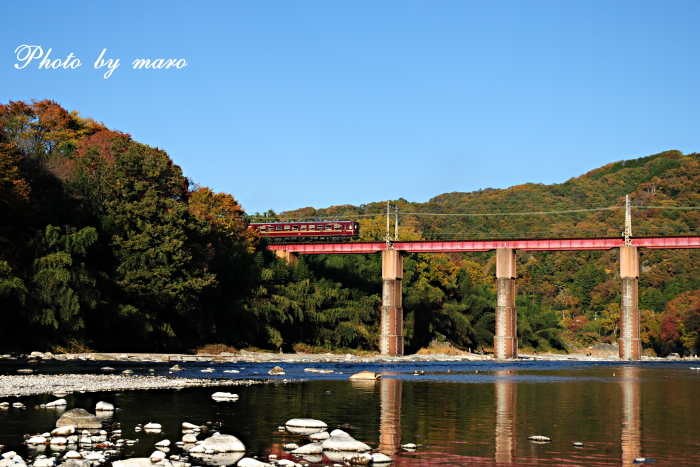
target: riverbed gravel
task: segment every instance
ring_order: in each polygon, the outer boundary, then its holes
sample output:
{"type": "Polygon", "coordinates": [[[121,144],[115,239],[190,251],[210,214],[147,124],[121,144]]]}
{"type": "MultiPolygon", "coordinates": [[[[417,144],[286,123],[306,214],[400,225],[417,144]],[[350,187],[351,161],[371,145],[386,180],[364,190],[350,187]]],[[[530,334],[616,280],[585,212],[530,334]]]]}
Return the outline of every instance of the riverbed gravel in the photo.
{"type": "Polygon", "coordinates": [[[227,379],[223,380],[176,378],[162,376],[114,375],[99,375],[65,374],[63,375],[8,375],[0,376],[0,397],[15,397],[50,393],[63,392],[69,393],[76,392],[92,392],[155,389],[178,389],[191,387],[234,386],[258,384],[264,383],[266,381],[248,380],[235,380],[227,379]]]}

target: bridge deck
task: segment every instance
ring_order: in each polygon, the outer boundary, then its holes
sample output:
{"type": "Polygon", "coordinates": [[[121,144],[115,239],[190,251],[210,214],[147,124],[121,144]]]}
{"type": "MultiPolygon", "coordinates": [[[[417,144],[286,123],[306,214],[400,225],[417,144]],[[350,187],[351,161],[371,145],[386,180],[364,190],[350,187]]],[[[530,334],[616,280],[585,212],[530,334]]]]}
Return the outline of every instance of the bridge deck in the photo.
{"type": "MultiPolygon", "coordinates": [[[[504,248],[510,248],[527,251],[560,251],[603,250],[617,248],[624,246],[624,238],[614,238],[524,239],[494,240],[473,240],[419,241],[397,242],[393,243],[393,249],[409,252],[426,253],[449,252],[481,252],[504,248]]],[[[267,247],[271,250],[280,250],[292,253],[311,254],[340,254],[375,253],[386,249],[386,242],[352,242],[348,243],[304,243],[272,244],[267,247]]],[[[656,249],[700,248],[700,236],[685,236],[683,237],[636,237],[632,239],[632,246],[656,249]]]]}

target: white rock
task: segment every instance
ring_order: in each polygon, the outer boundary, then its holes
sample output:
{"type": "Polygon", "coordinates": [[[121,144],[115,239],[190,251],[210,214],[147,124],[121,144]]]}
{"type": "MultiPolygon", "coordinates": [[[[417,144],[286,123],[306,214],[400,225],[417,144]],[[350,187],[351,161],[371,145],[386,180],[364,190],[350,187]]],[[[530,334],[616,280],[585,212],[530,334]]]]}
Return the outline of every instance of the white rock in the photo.
{"type": "Polygon", "coordinates": [[[171,443],[170,440],[166,439],[161,441],[160,441],[155,444],[156,447],[166,447],[170,446],[171,443]]]}
{"type": "Polygon", "coordinates": [[[552,440],[551,439],[545,436],[538,435],[534,435],[527,438],[530,440],[536,442],[549,442],[552,440]]]}
{"type": "Polygon", "coordinates": [[[283,447],[284,450],[291,451],[299,448],[299,446],[295,443],[287,443],[289,444],[285,444],[283,447]]]}
{"type": "Polygon", "coordinates": [[[51,467],[55,466],[55,462],[53,458],[49,458],[43,457],[45,458],[37,458],[32,465],[34,466],[32,467],[51,467]]]}
{"type": "Polygon", "coordinates": [[[161,430],[162,428],[162,426],[160,424],[151,422],[143,426],[144,429],[148,429],[161,430]]]}
{"type": "Polygon", "coordinates": [[[83,457],[88,460],[100,460],[105,458],[104,454],[100,452],[91,452],[93,453],[89,453],[87,456],[83,457]]]}
{"type": "Polygon", "coordinates": [[[69,450],[64,456],[64,458],[69,459],[81,459],[82,457],[82,455],[76,451],[74,450],[69,450]]]}
{"type": "Polygon", "coordinates": [[[417,445],[413,443],[408,443],[401,446],[401,448],[405,450],[415,450],[417,449],[417,445]]]}
{"type": "Polygon", "coordinates": [[[149,457],[149,458],[152,463],[156,463],[161,461],[165,459],[166,458],[166,454],[164,452],[160,451],[154,451],[149,457]]]}
{"type": "Polygon", "coordinates": [[[204,453],[206,450],[206,448],[202,445],[201,444],[193,447],[187,452],[192,453],[204,453]]]}
{"type": "Polygon", "coordinates": [[[67,438],[63,437],[55,437],[50,440],[50,444],[53,445],[66,445],[68,442],[67,438]]]}
{"type": "Polygon", "coordinates": [[[393,459],[389,456],[385,454],[378,452],[371,454],[372,462],[373,464],[388,463],[393,462],[393,459]]]}
{"type": "Polygon", "coordinates": [[[152,467],[152,462],[147,458],[129,458],[131,459],[126,459],[118,461],[113,462],[112,467],[152,467]]]}
{"type": "Polygon", "coordinates": [[[47,440],[45,437],[41,436],[35,436],[30,438],[26,441],[27,443],[28,444],[45,444],[47,440]]]}
{"type": "Polygon", "coordinates": [[[197,436],[194,434],[189,433],[184,435],[183,436],[182,441],[185,443],[196,443],[197,439],[197,436]]]}
{"type": "Polygon", "coordinates": [[[204,442],[200,445],[207,449],[213,449],[215,453],[234,452],[244,452],[246,448],[239,439],[232,435],[224,435],[216,433],[214,435],[204,440],[204,442]]]}
{"type": "Polygon", "coordinates": [[[355,374],[351,375],[348,379],[359,380],[376,380],[381,378],[381,374],[379,374],[369,371],[362,371],[362,372],[355,374]]]}
{"type": "Polygon", "coordinates": [[[60,417],[56,423],[56,427],[71,425],[75,426],[76,428],[98,430],[102,428],[101,423],[94,414],[88,413],[85,409],[79,408],[74,408],[66,412],[60,417]]]}
{"type": "Polygon", "coordinates": [[[182,428],[187,430],[192,429],[198,428],[200,427],[196,425],[188,422],[183,422],[182,424],[182,428]]]}
{"type": "Polygon", "coordinates": [[[328,425],[324,422],[319,420],[308,418],[295,418],[289,420],[284,424],[287,426],[300,427],[311,428],[315,428],[326,429],[328,425]]]}
{"type": "Polygon", "coordinates": [[[55,400],[44,405],[47,407],[60,407],[65,406],[67,405],[67,401],[64,399],[59,399],[55,400]]]}
{"type": "Polygon", "coordinates": [[[236,394],[228,392],[215,392],[211,397],[215,400],[219,401],[230,400],[236,400],[240,397],[236,394]]]}
{"type": "Polygon", "coordinates": [[[308,454],[320,454],[323,452],[323,448],[321,444],[317,443],[310,443],[293,450],[291,454],[297,454],[301,455],[308,454]]]}
{"type": "Polygon", "coordinates": [[[330,434],[326,431],[322,431],[320,432],[314,433],[308,436],[313,441],[318,442],[323,441],[329,438],[330,434]]]}
{"type": "Polygon", "coordinates": [[[96,406],[95,410],[98,411],[114,411],[115,409],[113,404],[103,401],[101,401],[96,404],[96,406]]]}
{"type": "Polygon", "coordinates": [[[2,454],[1,457],[4,459],[12,459],[17,455],[15,451],[9,451],[7,452],[2,454]]]}
{"type": "Polygon", "coordinates": [[[330,433],[330,437],[321,443],[324,450],[334,451],[355,452],[363,452],[368,451],[371,449],[368,445],[356,440],[347,433],[341,430],[335,430],[330,433]]]}
{"type": "Polygon", "coordinates": [[[71,425],[64,425],[66,426],[58,427],[51,431],[52,436],[53,435],[64,436],[72,435],[75,431],[75,426],[71,425]]]}
{"type": "Polygon", "coordinates": [[[265,463],[251,458],[245,457],[238,461],[238,467],[272,467],[272,464],[265,463]]]}

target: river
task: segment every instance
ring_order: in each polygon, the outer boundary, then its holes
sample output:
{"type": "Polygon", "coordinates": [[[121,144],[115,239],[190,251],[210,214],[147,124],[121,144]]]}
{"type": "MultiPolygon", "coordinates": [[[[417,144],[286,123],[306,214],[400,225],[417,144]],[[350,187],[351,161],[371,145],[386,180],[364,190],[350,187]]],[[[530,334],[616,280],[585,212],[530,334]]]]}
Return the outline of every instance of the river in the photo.
{"type": "MultiPolygon", "coordinates": [[[[266,459],[270,454],[294,459],[281,448],[287,443],[305,444],[305,437],[280,430],[288,419],[307,417],[325,421],[331,429],[342,425],[353,437],[394,458],[395,466],[464,465],[552,465],[619,466],[635,465],[635,459],[646,458],[645,464],[664,466],[700,466],[700,438],[697,431],[700,421],[700,370],[690,369],[700,362],[621,363],[559,362],[416,362],[360,364],[331,363],[282,363],[287,373],[270,384],[219,389],[240,394],[236,402],[215,402],[210,396],[217,388],[86,393],[68,394],[68,409],[81,407],[93,412],[97,401],[107,401],[122,409],[105,419],[105,423],[120,422],[124,439],[140,439],[138,444],[126,447],[121,457],[148,457],[158,440],[181,440],[181,422],[200,424],[221,423],[221,432],[235,435],[246,445],[249,455],[266,459]],[[364,369],[383,373],[380,381],[352,382],[347,376],[364,369]],[[163,426],[162,434],[135,432],[136,425],[157,422],[163,426]],[[335,370],[327,375],[303,372],[307,366],[335,370]],[[527,439],[533,435],[547,436],[551,441],[540,445],[527,439]],[[418,446],[412,453],[400,447],[410,442],[418,446]]],[[[27,409],[0,409],[0,443],[29,459],[38,453],[22,445],[23,435],[53,430],[60,412],[34,407],[56,398],[50,394],[17,398],[4,398],[0,401],[23,402],[27,409]]],[[[189,362],[181,375],[268,379],[269,363],[206,364],[189,362]],[[201,373],[204,368],[214,368],[214,373],[201,373]],[[228,369],[239,373],[222,373],[228,369]]],[[[100,372],[98,364],[43,364],[41,372],[100,372]]],[[[128,368],[140,373],[168,374],[168,364],[109,363],[119,371],[128,368]]],[[[332,465],[336,460],[311,458],[313,465],[332,465]]],[[[15,367],[3,362],[0,374],[12,372],[15,367]]],[[[182,452],[173,446],[169,454],[182,452]]]]}

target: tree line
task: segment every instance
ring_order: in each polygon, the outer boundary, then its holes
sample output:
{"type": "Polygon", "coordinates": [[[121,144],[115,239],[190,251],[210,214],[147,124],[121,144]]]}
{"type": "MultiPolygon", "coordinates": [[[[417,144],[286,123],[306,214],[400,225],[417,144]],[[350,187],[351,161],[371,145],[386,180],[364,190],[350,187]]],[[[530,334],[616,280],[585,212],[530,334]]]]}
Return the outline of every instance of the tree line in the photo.
{"type": "MultiPolygon", "coordinates": [[[[192,183],[163,150],[146,145],[49,100],[0,104],[0,347],[6,350],[48,349],[57,350],[184,350],[210,343],[273,349],[377,349],[381,292],[381,261],[379,255],[311,255],[289,265],[265,248],[265,241],[247,226],[250,217],[232,196],[192,183]]],[[[520,345],[527,348],[549,349],[614,340],[618,332],[619,298],[615,251],[606,252],[518,253],[518,325],[520,345]]],[[[635,205],[697,205],[700,174],[697,155],[672,152],[608,165],[560,185],[524,185],[501,190],[443,194],[423,204],[394,200],[404,213],[479,213],[539,211],[619,203],[624,194],[632,193],[635,205]]],[[[492,253],[436,255],[410,254],[405,259],[404,298],[406,344],[411,351],[438,341],[466,349],[492,345],[495,319],[494,257],[492,253]]],[[[661,353],[672,351],[691,352],[697,348],[700,302],[696,251],[643,251],[640,290],[645,346],[661,353]]],[[[567,236],[619,234],[622,211],[593,211],[584,213],[513,217],[428,217],[401,215],[401,239],[474,237],[494,235],[567,236]]],[[[268,219],[333,216],[360,220],[362,240],[384,238],[384,203],[263,214],[268,219]]],[[[700,219],[697,211],[648,209],[635,214],[636,227],[652,234],[694,233],[700,219]]]]}

